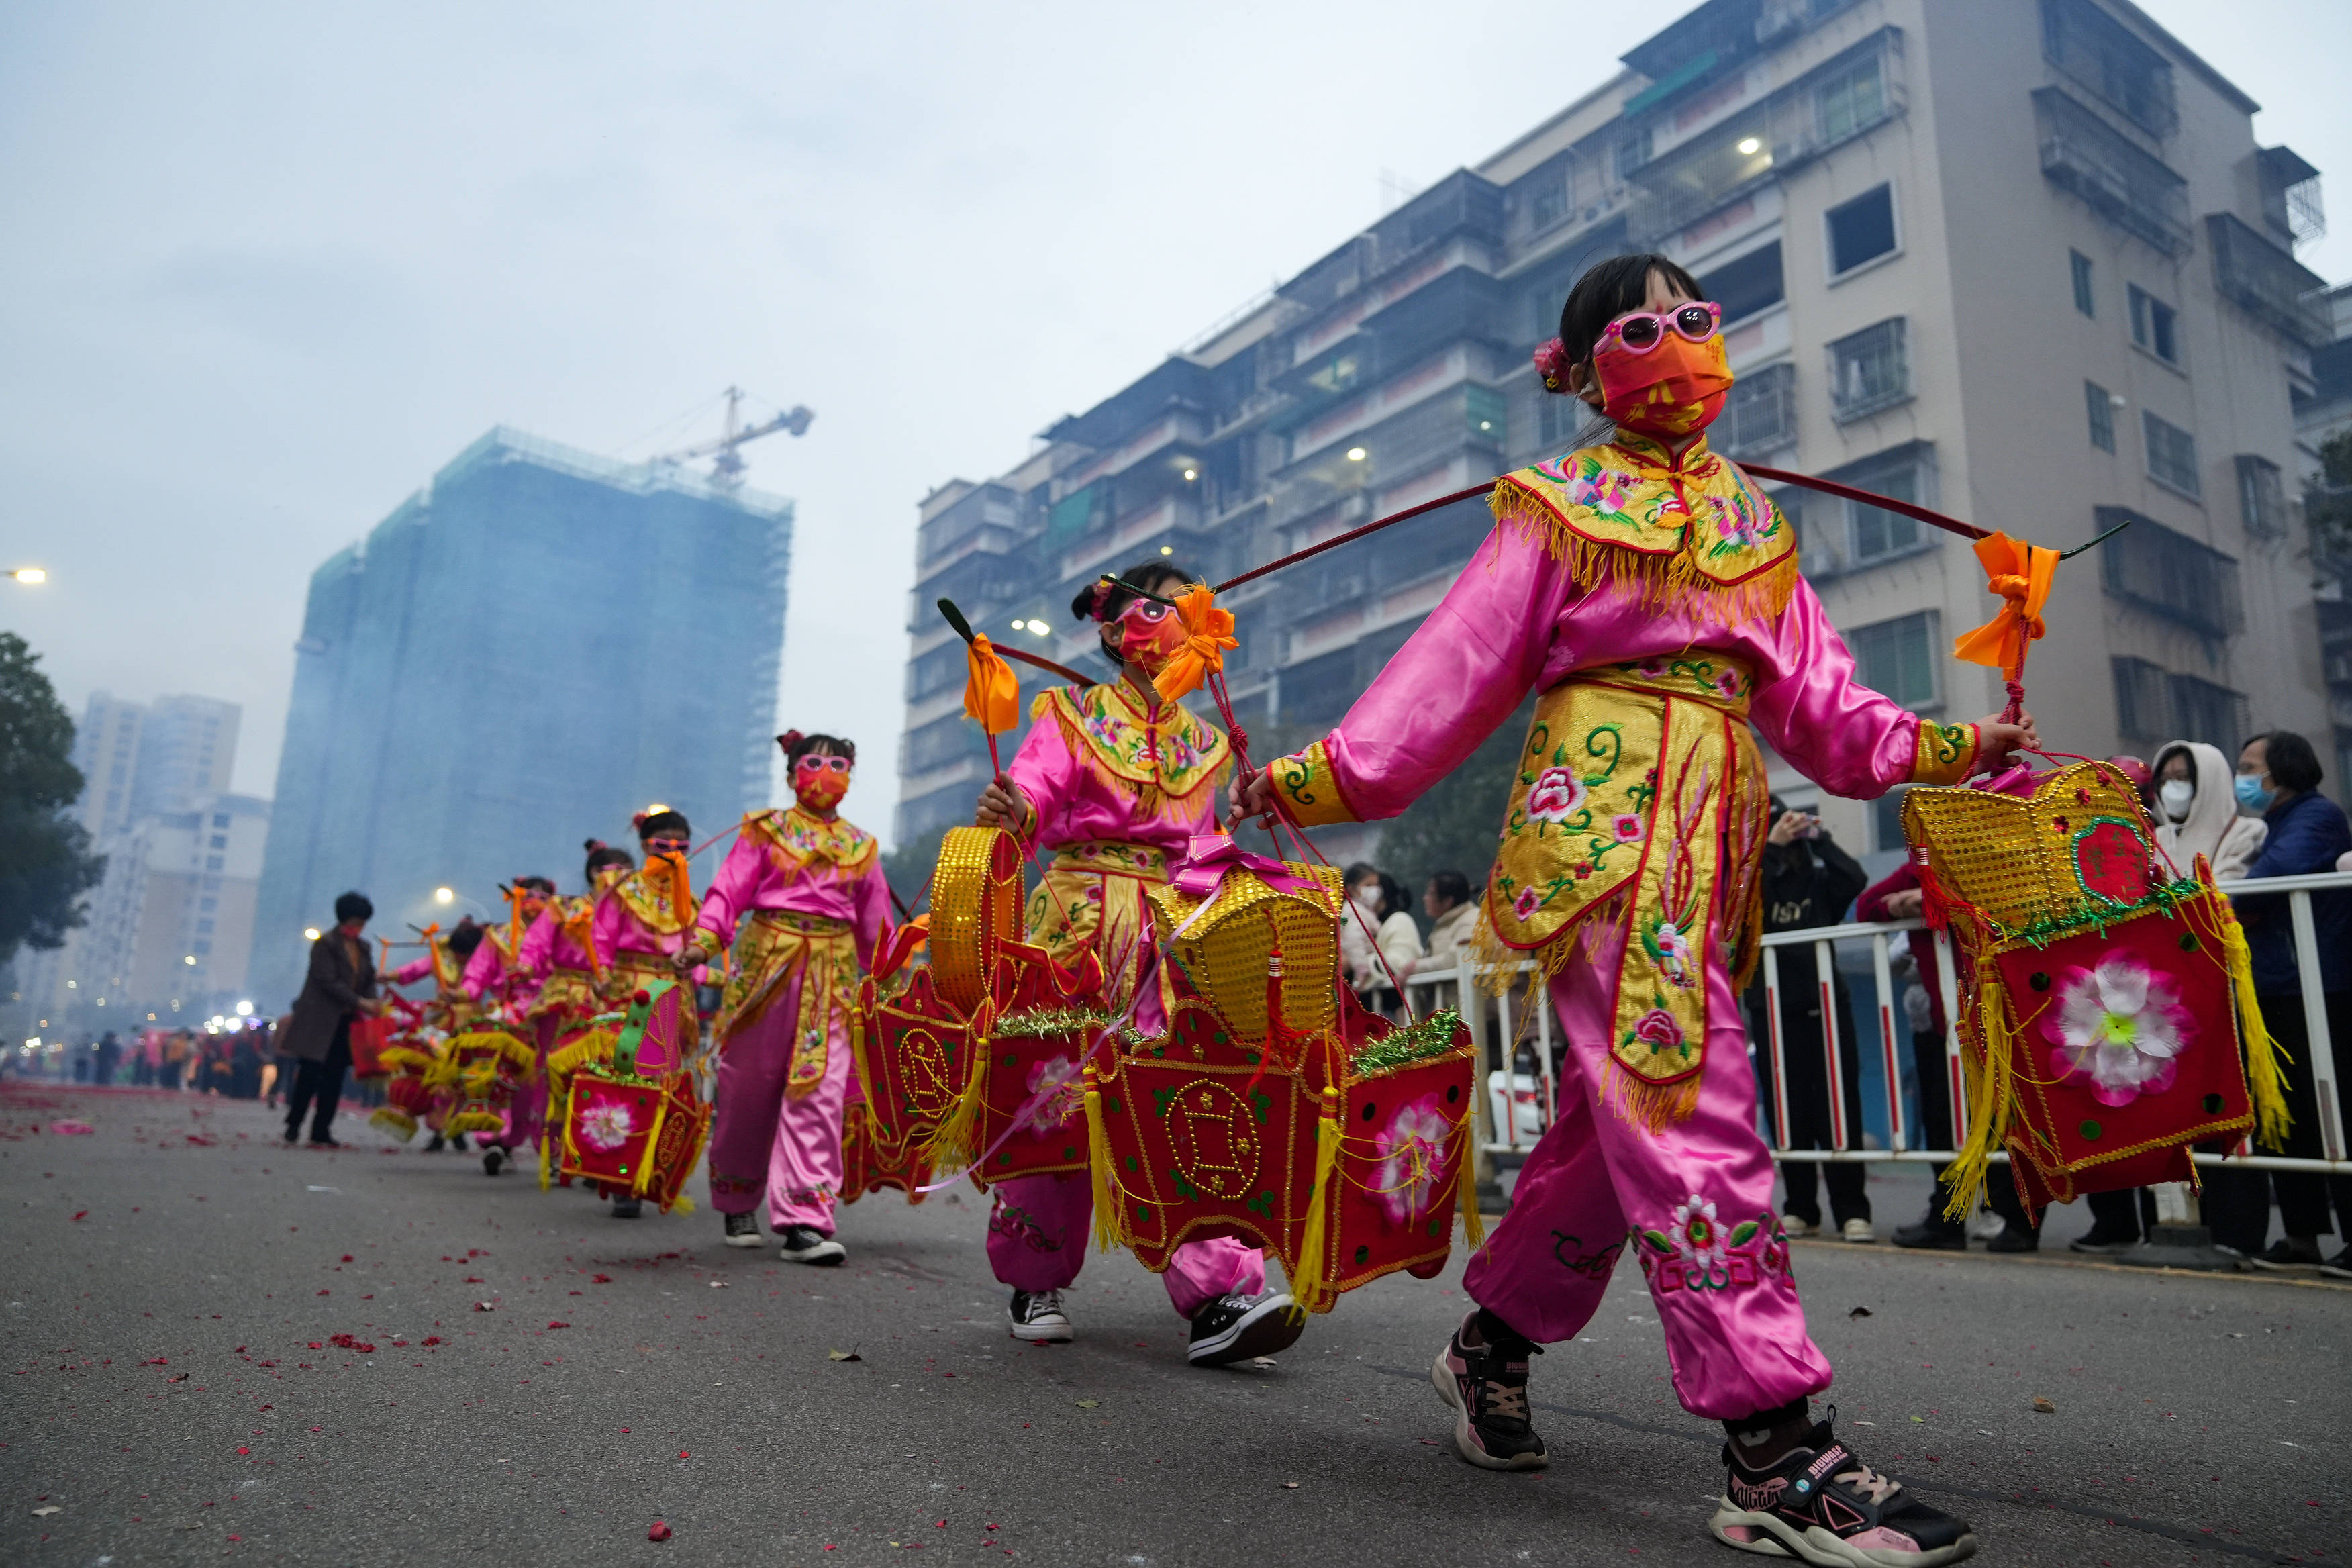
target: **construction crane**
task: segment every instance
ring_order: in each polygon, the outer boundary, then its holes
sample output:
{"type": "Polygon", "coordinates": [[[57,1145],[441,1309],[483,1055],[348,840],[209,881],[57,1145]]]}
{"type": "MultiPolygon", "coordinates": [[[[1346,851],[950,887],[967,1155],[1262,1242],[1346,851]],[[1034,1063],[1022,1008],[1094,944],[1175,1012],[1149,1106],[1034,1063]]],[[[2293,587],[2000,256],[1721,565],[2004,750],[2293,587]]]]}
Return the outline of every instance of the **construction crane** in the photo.
{"type": "Polygon", "coordinates": [[[661,464],[683,463],[709,456],[716,456],[709,479],[714,488],[730,491],[742,486],[745,465],[738,450],[742,445],[783,428],[795,437],[802,436],[814,419],[813,411],[800,405],[768,420],[746,426],[740,423],[740,403],[746,394],[732,384],[724,393],[727,405],[722,433],[717,439],[655,457],[649,461],[661,464]]]}

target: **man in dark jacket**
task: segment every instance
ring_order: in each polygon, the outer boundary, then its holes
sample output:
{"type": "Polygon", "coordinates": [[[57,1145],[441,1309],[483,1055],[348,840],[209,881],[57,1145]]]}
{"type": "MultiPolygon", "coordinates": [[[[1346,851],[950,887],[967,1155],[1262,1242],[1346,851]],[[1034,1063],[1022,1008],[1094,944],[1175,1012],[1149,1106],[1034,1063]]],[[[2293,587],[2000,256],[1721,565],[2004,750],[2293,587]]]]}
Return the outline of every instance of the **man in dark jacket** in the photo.
{"type": "Polygon", "coordinates": [[[383,1005],[375,999],[376,971],[362,933],[373,910],[366,896],[353,890],[339,897],[335,903],[336,927],[319,937],[311,949],[305,984],[291,1015],[284,1047],[301,1062],[290,1101],[285,1142],[296,1142],[306,1110],[316,1105],[310,1142],[313,1147],[341,1147],[330,1134],[350,1060],[350,1027],[356,1016],[381,1013],[383,1005]]]}
{"type": "MultiPolygon", "coordinates": [[[[2329,1210],[2332,1196],[2340,1243],[2352,1229],[2352,1179],[2309,1173],[2210,1172],[2205,1210],[2216,1241],[2244,1252],[2258,1268],[2319,1268],[2352,1279],[2352,1247],[2340,1247],[2324,1264],[2319,1238],[2330,1233],[2329,1210]],[[2284,1237],[2265,1249],[2269,1201],[2274,1190],[2284,1237]]],[[[2249,879],[2334,872],[2339,858],[2352,849],[2352,826],[2337,804],[2318,793],[2325,773],[2307,738],[2283,730],[2254,737],[2242,747],[2234,782],[2242,808],[2263,815],[2267,830],[2263,850],[2245,874],[2249,879]]],[[[2250,947],[2254,984],[2266,1027],[2290,1058],[2283,1075],[2292,1129],[2280,1153],[2306,1158],[2325,1157],[2311,1063],[2310,1037],[2288,895],[2241,895],[2233,902],[2250,947]]],[[[2344,1053],[2352,1049],[2352,891],[2328,890],[2310,894],[2319,972],[2313,977],[2336,1056],[2339,1114],[2352,1103],[2342,1092],[2344,1053]]]]}
{"type": "MultiPolygon", "coordinates": [[[[1856,862],[1838,847],[1811,813],[1788,810],[1776,799],[1772,804],[1773,823],[1761,859],[1762,925],[1767,932],[1836,925],[1868,879],[1856,862]]],[[[1786,1142],[1795,1149],[1836,1149],[1832,1132],[1822,1004],[1812,949],[1800,946],[1780,948],[1777,968],[1780,1004],[1779,1040],[1789,1115],[1786,1142]]],[[[1817,1175],[1829,1189],[1833,1233],[1861,1243],[1874,1240],[1864,1167],[1858,1163],[1781,1162],[1790,1235],[1822,1230],[1817,1175]]],[[[1860,1148],[1862,1128],[1858,1056],[1848,987],[1832,974],[1848,1148],[1860,1148]]],[[[1769,1050],[1774,1038],[1760,976],[1749,994],[1751,1036],[1769,1050]]],[[[1759,1072],[1768,1109],[1771,1104],[1769,1055],[1759,1072]]]]}

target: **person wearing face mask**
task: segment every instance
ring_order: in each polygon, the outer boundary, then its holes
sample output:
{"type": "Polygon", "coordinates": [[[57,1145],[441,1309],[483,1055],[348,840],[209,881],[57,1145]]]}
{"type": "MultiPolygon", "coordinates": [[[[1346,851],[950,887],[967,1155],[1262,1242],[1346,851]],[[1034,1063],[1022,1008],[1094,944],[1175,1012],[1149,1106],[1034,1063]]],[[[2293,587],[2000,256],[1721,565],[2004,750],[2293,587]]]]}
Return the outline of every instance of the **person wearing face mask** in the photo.
{"type": "MultiPolygon", "coordinates": [[[[699,908],[691,891],[688,858],[691,847],[691,826],[684,814],[656,803],[634,817],[644,858],[635,870],[616,878],[598,898],[591,919],[592,947],[604,965],[599,994],[607,1005],[625,1006],[633,994],[656,981],[677,978],[671,959],[690,942],[699,908]]],[[[635,1070],[642,1077],[659,1078],[684,1066],[649,1041],[637,1052],[635,1070]]],[[[641,1216],[642,1198],[614,1195],[610,1214],[617,1219],[641,1216]]],[[[688,983],[699,984],[703,973],[697,968],[688,983]]]]}
{"type": "Polygon", "coordinates": [[[1615,423],[1612,437],[1503,477],[1493,493],[1497,524],[1447,594],[1330,735],[1245,782],[1236,809],[1316,824],[1391,818],[1463,763],[1533,689],[1537,705],[1499,835],[1482,927],[1494,957],[1533,957],[1548,976],[1565,1038],[1559,1117],[1523,1167],[1509,1214],[1467,1266],[1465,1291],[1477,1304],[1436,1356],[1431,1379],[1454,1413],[1454,1446],[1469,1463],[1515,1470],[1548,1462],[1528,1413],[1528,1363],[1538,1343],[1572,1341],[1597,1308],[1622,1248],[1631,1245],[1651,1288],[1684,1407],[1726,1426],[1727,1474],[1711,1531],[1728,1544],[1822,1562],[1822,1531],[1884,1563],[1950,1562],[1974,1549],[1973,1534],[1866,1466],[1808,1410],[1832,1373],[1807,1332],[1779,1219],[1738,997],[1757,960],[1758,862],[1769,825],[1765,773],[1749,725],[1799,772],[1837,795],[1868,800],[1902,783],[1955,784],[2038,740],[2031,721],[1948,725],[1927,721],[1857,682],[1853,658],[1798,569],[1795,531],[1759,485],[1705,439],[1732,384],[1716,307],[1669,258],[1647,254],[1602,260],[1578,280],[1536,364],[1547,389],[1585,399],[1615,423]]]}
{"type": "MultiPolygon", "coordinates": [[[[435,994],[423,1005],[422,1016],[426,1027],[454,1036],[472,1026],[482,1008],[464,986],[464,975],[483,940],[483,928],[468,915],[446,935],[428,926],[424,936],[425,953],[382,975],[387,985],[404,986],[430,977],[435,994]]],[[[459,1098],[455,1088],[445,1087],[435,1091],[432,1108],[424,1121],[432,1133],[423,1152],[438,1152],[445,1148],[468,1152],[465,1133],[445,1133],[444,1123],[459,1098]]]]}
{"type": "MultiPolygon", "coordinates": [[[[1011,764],[980,794],[975,822],[1013,831],[1034,852],[1052,856],[1025,910],[1028,939],[1064,962],[1090,950],[1104,966],[1108,1005],[1116,1012],[1136,1000],[1135,1026],[1150,1035],[1166,1027],[1155,986],[1141,984],[1156,940],[1145,888],[1166,881],[1195,835],[1218,834],[1219,781],[1227,768],[1228,741],[1214,726],[1159,696],[1153,680],[1184,642],[1181,620],[1166,604],[1199,579],[1165,559],[1149,559],[1078,594],[1072,613],[1098,626],[1098,647],[1119,679],[1093,688],[1048,689],[1033,704],[1031,728],[1011,764]]],[[[1035,1342],[1070,1341],[1074,1331],[1062,1296],[1081,1268],[1092,1215],[1091,1180],[1084,1172],[1020,1177],[996,1184],[986,1249],[998,1279],[1012,1289],[1007,1321],[1012,1337],[1035,1342]]],[[[1172,1305],[1191,1323],[1189,1362],[1216,1366],[1286,1349],[1302,1332],[1306,1314],[1286,1293],[1267,1290],[1260,1249],[1231,1237],[1187,1242],[1176,1248],[1162,1278],[1172,1305]]]]}
{"type": "Polygon", "coordinates": [[[2261,816],[2240,812],[2231,764],[2218,748],[2202,742],[2173,742],[2158,751],[2155,761],[2156,796],[2151,813],[2156,822],[2156,843],[2179,875],[2190,875],[2196,855],[2206,856],[2217,881],[2242,879],[2264,846],[2268,828],[2261,816]]]}
{"type": "Polygon", "coordinates": [[[593,930],[595,907],[609,888],[635,869],[635,859],[625,851],[592,837],[584,843],[586,896],[573,898],[551,892],[524,935],[518,952],[518,967],[537,984],[524,1013],[535,1030],[537,1047],[542,1061],[564,1029],[603,1010],[599,994],[604,966],[594,947],[593,930]]]}
{"type": "MultiPolygon", "coordinates": [[[[2204,1213],[2216,1242],[2243,1253],[2258,1268],[2317,1268],[2352,1279],[2352,1248],[2340,1244],[2352,1235],[2352,1179],[2304,1173],[2209,1170],[2204,1213]],[[2265,1248],[2273,1195],[2279,1210],[2282,1238],[2265,1248]],[[2333,1256],[2325,1255],[2319,1239],[2334,1230],[2340,1243],[2333,1256]]],[[[2243,875],[2250,879],[2332,872],[2352,847],[2352,828],[2339,805],[2319,793],[2324,773],[2311,742],[2299,733],[2279,730],[2248,740],[2240,752],[2232,787],[2242,810],[2261,816],[2268,836],[2243,875]]],[[[2286,1059],[2284,1086],[2292,1125],[2280,1153],[2313,1159],[2324,1153],[2311,1060],[2309,1029],[2288,897],[2247,892],[2232,900],[2252,954],[2253,980],[2263,1021],[2286,1059]]],[[[2343,1081],[2347,1050],[2352,1050],[2352,892],[2327,889],[2309,896],[2320,969],[2315,977],[2337,1064],[2338,1115],[2352,1111],[2343,1081]]]]}
{"type": "Polygon", "coordinates": [[[1367,863],[1351,864],[1343,874],[1351,909],[1341,921],[1342,958],[1350,985],[1368,1010],[1392,1018],[1400,1009],[1400,997],[1391,974],[1400,980],[1410,975],[1423,952],[1419,931],[1409,911],[1412,896],[1391,875],[1367,863]]]}
{"type": "Polygon", "coordinates": [[[841,816],[837,808],[851,786],[856,747],[846,739],[794,731],[776,738],[785,752],[795,805],[749,815],[702,900],[692,940],[670,961],[680,975],[730,950],[728,982],[712,1032],[719,1055],[709,1168],[712,1203],[723,1217],[726,1246],[751,1248],[761,1245],[755,1210],[764,1193],[783,1261],[837,1266],[846,1251],[835,1236],[834,1211],[843,1180],[843,1111],[855,1070],[850,1036],[859,978],[890,929],[889,895],[876,839],[841,816]]]}
{"type": "MultiPolygon", "coordinates": [[[[515,878],[507,889],[510,910],[509,921],[487,927],[466,968],[461,987],[489,1017],[503,1020],[523,1018],[537,984],[518,962],[522,938],[554,892],[552,881],[541,877],[526,876],[515,878]]],[[[512,1163],[516,1149],[542,1136],[546,1088],[543,1071],[517,1085],[507,1110],[507,1126],[501,1131],[477,1134],[486,1173],[494,1176],[512,1163]]]]}

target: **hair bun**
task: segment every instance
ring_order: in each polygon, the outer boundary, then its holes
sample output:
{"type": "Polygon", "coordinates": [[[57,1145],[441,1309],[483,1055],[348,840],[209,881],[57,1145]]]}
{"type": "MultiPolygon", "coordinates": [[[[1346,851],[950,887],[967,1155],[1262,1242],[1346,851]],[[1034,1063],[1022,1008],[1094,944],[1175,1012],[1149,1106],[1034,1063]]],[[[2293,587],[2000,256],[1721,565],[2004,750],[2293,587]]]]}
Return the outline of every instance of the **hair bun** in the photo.
{"type": "Polygon", "coordinates": [[[641,830],[653,813],[642,810],[634,814],[632,818],[633,827],[641,830]]]}
{"type": "Polygon", "coordinates": [[[1561,394],[1567,390],[1566,381],[1570,363],[1564,341],[1559,337],[1552,337],[1534,350],[1531,359],[1547,391],[1561,394]]]}
{"type": "Polygon", "coordinates": [[[805,738],[803,732],[796,728],[776,736],[775,740],[779,746],[788,753],[805,738]]]}
{"type": "Polygon", "coordinates": [[[583,842],[583,850],[588,853],[594,853],[609,847],[605,841],[599,838],[590,837],[583,842]]]}

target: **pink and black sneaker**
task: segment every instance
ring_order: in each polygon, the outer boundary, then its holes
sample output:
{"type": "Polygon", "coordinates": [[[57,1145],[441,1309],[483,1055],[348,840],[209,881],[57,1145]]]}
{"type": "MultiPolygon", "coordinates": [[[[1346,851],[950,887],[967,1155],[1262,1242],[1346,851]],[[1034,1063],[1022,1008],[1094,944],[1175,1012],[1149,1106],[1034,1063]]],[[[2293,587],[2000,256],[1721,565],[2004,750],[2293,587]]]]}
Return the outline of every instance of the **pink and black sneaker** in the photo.
{"type": "Polygon", "coordinates": [[[1528,1348],[1505,1351],[1488,1343],[1465,1348],[1463,1336],[1477,1315],[1475,1308],[1436,1358],[1432,1370],[1432,1384],[1455,1413],[1454,1441],[1461,1458],[1475,1465],[1501,1471],[1542,1468],[1549,1463],[1544,1441],[1532,1429],[1528,1395],[1529,1363],[1528,1348]]]}
{"type": "Polygon", "coordinates": [[[1968,1525],[1909,1496],[1896,1481],[1877,1472],[1833,1437],[1829,1421],[1815,1425],[1805,1443],[1766,1468],[1750,1469],[1726,1445],[1727,1488],[1708,1528],[1719,1541],[1745,1551],[1836,1568],[1931,1568],[1973,1556],[1978,1542],[1968,1525]]]}

